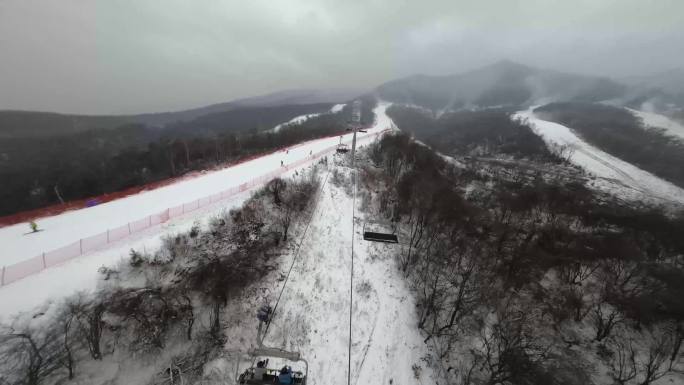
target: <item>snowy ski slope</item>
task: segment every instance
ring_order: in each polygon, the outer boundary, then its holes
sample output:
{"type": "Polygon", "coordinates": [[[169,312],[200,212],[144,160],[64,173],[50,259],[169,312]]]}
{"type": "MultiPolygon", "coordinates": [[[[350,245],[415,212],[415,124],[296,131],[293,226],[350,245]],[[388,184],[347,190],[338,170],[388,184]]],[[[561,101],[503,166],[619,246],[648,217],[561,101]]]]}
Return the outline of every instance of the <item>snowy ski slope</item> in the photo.
{"type": "MultiPolygon", "coordinates": [[[[26,223],[0,228],[0,266],[30,258],[43,251],[62,246],[83,237],[98,233],[175,205],[235,186],[263,174],[279,169],[281,160],[287,163],[307,158],[311,152],[315,153],[339,142],[339,137],[316,140],[293,146],[288,153],[284,151],[272,154],[221,170],[212,172],[151,191],[147,191],[121,199],[86,209],[71,211],[55,216],[41,219],[38,224],[45,230],[36,234],[24,235],[28,230],[26,223]]],[[[78,290],[94,289],[98,278],[97,269],[101,266],[109,266],[127,257],[131,248],[153,250],[159,247],[164,236],[188,230],[195,221],[203,222],[215,214],[239,205],[250,193],[246,192],[227,202],[223,201],[173,220],[160,227],[155,227],[110,245],[107,249],[99,250],[0,288],[0,317],[34,308],[49,298],[68,295],[78,290]]],[[[379,132],[391,126],[391,122],[385,113],[388,104],[382,104],[375,108],[376,121],[367,133],[358,133],[360,143],[365,144],[379,132]]],[[[342,140],[350,144],[352,135],[347,133],[342,140]]],[[[300,168],[308,167],[309,162],[300,168]]]]}
{"type": "Polygon", "coordinates": [[[674,205],[684,205],[684,190],[654,175],[603,151],[582,140],[572,129],[563,125],[538,118],[533,112],[536,105],[527,110],[520,111],[513,115],[513,118],[527,120],[533,130],[549,145],[569,146],[573,151],[570,160],[598,178],[591,183],[593,187],[613,194],[623,199],[634,201],[646,201],[659,204],[674,205]]]}
{"type": "Polygon", "coordinates": [[[664,129],[666,134],[676,137],[684,141],[684,125],[681,124],[665,116],[655,113],[631,109],[627,108],[627,110],[643,121],[644,125],[651,127],[660,128],[664,129]]]}

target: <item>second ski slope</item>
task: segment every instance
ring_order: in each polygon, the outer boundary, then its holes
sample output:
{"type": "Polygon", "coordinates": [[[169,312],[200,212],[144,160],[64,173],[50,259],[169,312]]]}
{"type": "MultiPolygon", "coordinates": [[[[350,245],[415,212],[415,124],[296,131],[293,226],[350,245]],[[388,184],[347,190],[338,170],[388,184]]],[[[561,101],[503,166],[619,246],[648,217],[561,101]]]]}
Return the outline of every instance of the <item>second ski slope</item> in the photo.
{"type": "Polygon", "coordinates": [[[593,146],[582,139],[569,127],[553,122],[540,119],[533,112],[534,106],[527,110],[517,112],[512,118],[526,120],[534,132],[538,135],[550,146],[568,146],[571,150],[570,160],[597,178],[591,182],[591,187],[613,194],[622,199],[635,202],[648,202],[661,205],[681,207],[684,203],[684,190],[652,174],[607,153],[593,146]]]}

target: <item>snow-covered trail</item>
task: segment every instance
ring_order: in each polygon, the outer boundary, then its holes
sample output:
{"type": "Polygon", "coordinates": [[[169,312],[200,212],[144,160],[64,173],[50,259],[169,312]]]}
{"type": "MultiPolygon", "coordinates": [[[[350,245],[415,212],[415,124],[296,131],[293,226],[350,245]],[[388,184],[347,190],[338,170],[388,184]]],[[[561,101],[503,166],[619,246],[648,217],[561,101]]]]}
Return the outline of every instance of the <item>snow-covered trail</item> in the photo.
{"type": "MultiPolygon", "coordinates": [[[[279,169],[282,161],[287,165],[308,157],[311,152],[315,153],[340,142],[338,137],[310,141],[292,147],[287,151],[281,151],[220,170],[210,172],[166,186],[137,194],[89,208],[70,211],[54,216],[38,219],[38,224],[43,231],[27,235],[28,225],[24,223],[0,228],[0,243],[2,247],[0,257],[0,266],[13,264],[72,243],[80,239],[89,237],[160,212],[168,208],[180,205],[237,186],[254,178],[279,169]]],[[[390,126],[380,124],[384,119],[378,118],[378,122],[366,133],[359,133],[360,138],[367,137],[390,126]]],[[[344,134],[343,142],[350,143],[352,134],[344,134]]],[[[385,105],[377,108],[378,115],[384,114],[385,105]]]]}
{"type": "Polygon", "coordinates": [[[673,204],[680,205],[684,204],[684,190],[652,174],[607,153],[589,144],[579,137],[572,129],[560,124],[540,119],[533,113],[534,107],[524,111],[520,111],[513,115],[513,119],[525,119],[536,134],[540,136],[548,145],[555,145],[568,146],[573,150],[570,160],[598,178],[592,182],[592,187],[611,193],[621,198],[633,201],[647,201],[659,204],[673,204]]]}
{"type": "Polygon", "coordinates": [[[265,344],[300,351],[310,364],[308,384],[323,384],[343,385],[347,383],[349,331],[349,311],[352,241],[354,245],[354,297],[352,313],[351,380],[352,385],[373,384],[398,384],[435,383],[432,371],[424,362],[429,353],[419,333],[415,316],[415,304],[407,284],[396,268],[394,256],[397,246],[371,244],[361,239],[362,220],[357,209],[356,227],[352,225],[353,197],[347,193],[352,189],[332,185],[330,178],[321,191],[319,207],[314,215],[289,281],[286,286],[265,340],[265,344]]]}
{"type": "MultiPolygon", "coordinates": [[[[25,311],[29,311],[49,300],[58,300],[77,291],[95,289],[101,277],[96,271],[102,266],[112,266],[128,257],[131,249],[153,251],[159,248],[163,238],[184,231],[188,231],[195,222],[205,224],[209,219],[225,210],[239,206],[252,193],[248,191],[228,201],[223,201],[173,219],[161,226],[156,226],[121,241],[109,244],[107,248],[71,260],[64,263],[0,288],[0,319],[25,311]]],[[[193,184],[204,193],[212,193],[211,183],[219,184],[218,190],[244,179],[232,179],[224,175],[231,173],[243,173],[247,179],[280,167],[280,159],[291,155],[296,161],[298,154],[308,155],[310,151],[316,152],[316,148],[328,146],[339,142],[338,137],[300,144],[290,149],[289,154],[281,152],[238,165],[239,171],[222,170],[214,172],[220,176],[207,175],[183,181],[183,190],[193,191],[193,184]]],[[[105,204],[91,208],[65,213],[56,217],[45,219],[54,219],[55,223],[65,223],[63,231],[45,231],[34,235],[49,236],[41,246],[33,249],[40,249],[61,240],[61,236],[66,237],[64,243],[81,236],[77,233],[82,229],[88,230],[90,225],[96,228],[106,227],[113,220],[98,210],[109,205],[105,204]]],[[[175,196],[169,191],[157,196],[153,190],[112,202],[121,212],[116,214],[116,218],[126,215],[137,218],[137,209],[152,199],[168,199],[167,203],[160,201],[156,204],[172,206],[173,202],[189,200],[187,196],[175,196]]],[[[33,241],[40,242],[40,238],[28,238],[20,236],[26,229],[13,227],[0,228],[0,266],[9,260],[10,246],[18,248],[31,246],[28,242],[33,241]]],[[[359,134],[361,144],[367,144],[372,137],[370,135],[391,127],[391,121],[385,113],[388,104],[381,104],[374,111],[376,115],[376,122],[366,135],[359,134]]],[[[40,221],[41,226],[53,226],[48,222],[40,221]]],[[[345,135],[345,142],[350,141],[352,135],[345,135]]],[[[31,253],[25,251],[22,255],[32,257],[31,253]]],[[[305,163],[300,169],[309,166],[305,163]]],[[[106,213],[112,212],[108,208],[106,213]]]]}
{"type": "Polygon", "coordinates": [[[645,126],[664,129],[666,134],[676,137],[683,141],[684,141],[684,125],[681,124],[663,115],[655,113],[643,111],[627,108],[632,114],[641,119],[645,126]]]}

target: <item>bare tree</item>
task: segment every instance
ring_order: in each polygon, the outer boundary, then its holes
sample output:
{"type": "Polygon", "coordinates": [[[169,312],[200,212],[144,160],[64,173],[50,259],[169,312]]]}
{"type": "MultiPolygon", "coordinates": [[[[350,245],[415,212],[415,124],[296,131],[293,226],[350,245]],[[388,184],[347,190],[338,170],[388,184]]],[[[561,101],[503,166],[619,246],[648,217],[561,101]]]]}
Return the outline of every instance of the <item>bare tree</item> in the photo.
{"type": "Polygon", "coordinates": [[[596,330],[595,340],[600,341],[609,336],[614,326],[623,321],[620,313],[616,308],[604,303],[598,303],[593,307],[592,316],[593,323],[596,330]]]}
{"type": "Polygon", "coordinates": [[[638,371],[636,361],[636,352],[634,346],[633,340],[631,337],[623,336],[613,336],[608,341],[608,345],[611,349],[612,353],[611,366],[611,376],[618,384],[623,385],[636,378],[638,371]]]}
{"type": "Polygon", "coordinates": [[[6,374],[0,375],[0,379],[12,383],[31,385],[37,385],[61,367],[59,331],[49,326],[38,331],[25,326],[21,329],[5,328],[0,336],[0,360],[3,370],[6,374]]]}

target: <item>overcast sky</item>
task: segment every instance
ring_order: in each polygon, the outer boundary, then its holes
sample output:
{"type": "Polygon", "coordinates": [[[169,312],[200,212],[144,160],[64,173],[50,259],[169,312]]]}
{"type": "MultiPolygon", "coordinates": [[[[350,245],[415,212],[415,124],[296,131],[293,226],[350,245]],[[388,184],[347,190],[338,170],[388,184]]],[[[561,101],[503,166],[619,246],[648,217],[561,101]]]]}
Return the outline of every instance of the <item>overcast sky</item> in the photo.
{"type": "Polygon", "coordinates": [[[80,113],[133,113],[184,109],[289,88],[356,87],[371,88],[384,81],[414,73],[442,74],[462,71],[506,59],[547,68],[620,77],[684,67],[684,0],[530,0],[412,1],[390,0],[361,1],[347,0],[191,0],[0,0],[0,109],[25,109],[80,113]]]}

